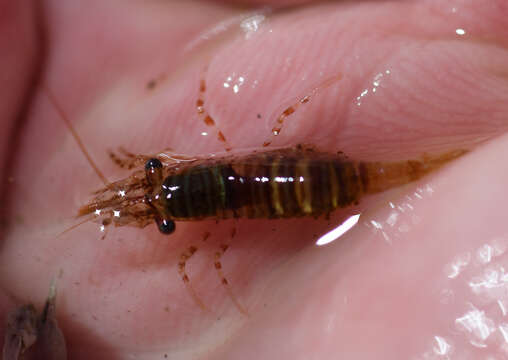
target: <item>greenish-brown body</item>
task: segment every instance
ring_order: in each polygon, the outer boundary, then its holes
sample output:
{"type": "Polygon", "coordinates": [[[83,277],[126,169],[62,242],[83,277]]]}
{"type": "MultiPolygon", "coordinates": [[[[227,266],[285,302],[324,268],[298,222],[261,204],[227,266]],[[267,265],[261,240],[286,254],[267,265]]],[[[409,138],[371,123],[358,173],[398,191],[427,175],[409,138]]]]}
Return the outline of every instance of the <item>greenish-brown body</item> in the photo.
{"type": "Polygon", "coordinates": [[[96,196],[78,212],[80,216],[98,212],[108,217],[102,220],[102,225],[113,221],[116,226],[131,224],[142,228],[156,219],[181,221],[207,219],[223,219],[236,217],[272,219],[322,215],[332,213],[335,209],[349,206],[358,202],[363,195],[381,192],[417,180],[467,152],[463,150],[456,150],[432,157],[424,155],[421,160],[410,160],[386,162],[365,162],[349,160],[342,155],[333,154],[306,149],[300,146],[255,153],[248,155],[229,155],[225,157],[196,159],[186,163],[178,163],[167,167],[158,181],[155,172],[152,177],[147,171],[141,170],[135,172],[130,176],[96,192],[96,196]]]}
{"type": "Polygon", "coordinates": [[[305,216],[316,216],[329,213],[339,207],[346,207],[356,202],[364,191],[368,178],[362,163],[354,162],[322,153],[285,151],[261,153],[228,161],[220,160],[213,163],[194,166],[178,174],[168,176],[162,186],[163,209],[170,218],[180,220],[212,217],[217,218],[243,217],[248,218],[287,218],[305,216]]]}
{"type": "Polygon", "coordinates": [[[160,190],[158,208],[163,216],[176,220],[190,220],[208,218],[222,219],[235,217],[254,218],[287,218],[328,214],[337,208],[346,207],[358,202],[362,195],[379,192],[417,180],[448,162],[464,154],[463,150],[452,151],[433,158],[425,157],[421,160],[410,160],[394,162],[367,162],[351,161],[340,155],[311,151],[303,151],[297,148],[283,149],[257,153],[241,157],[220,159],[191,166],[176,174],[172,174],[165,179],[160,190]]]}

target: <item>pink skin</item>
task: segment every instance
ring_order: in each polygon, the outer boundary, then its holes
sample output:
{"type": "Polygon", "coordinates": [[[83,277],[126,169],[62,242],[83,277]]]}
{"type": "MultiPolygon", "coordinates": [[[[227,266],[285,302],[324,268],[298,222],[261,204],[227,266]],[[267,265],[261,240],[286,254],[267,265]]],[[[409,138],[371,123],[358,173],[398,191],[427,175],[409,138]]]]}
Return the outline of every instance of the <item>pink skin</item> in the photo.
{"type": "MultiPolygon", "coordinates": [[[[57,310],[72,359],[165,358],[247,359],[412,358],[419,359],[507,357],[508,339],[508,299],[503,265],[508,261],[508,232],[505,227],[508,173],[504,155],[508,150],[508,137],[497,137],[508,129],[508,7],[505,1],[429,1],[317,4],[286,12],[265,13],[257,31],[247,34],[239,24],[252,14],[221,2],[67,2],[47,1],[39,12],[47,40],[41,79],[53,91],[107,178],[116,180],[129,174],[114,167],[104,151],[121,145],[136,153],[153,153],[169,146],[183,154],[207,154],[223,150],[222,144],[196,114],[200,72],[209,63],[205,106],[235,149],[258,147],[268,139],[277,114],[327,79],[339,75],[342,79],[319,91],[287,121],[274,146],[310,143],[331,151],[342,150],[354,159],[377,160],[417,158],[424,153],[467,147],[493,139],[441,171],[417,183],[364,200],[357,209],[337,211],[330,221],[309,219],[178,223],[176,233],[165,238],[154,228],[111,228],[104,241],[95,222],[57,238],[57,234],[73,223],[76,209],[89,199],[90,192],[102,186],[40,87],[28,95],[28,75],[12,78],[3,95],[13,98],[1,106],[2,129],[11,128],[23,98],[32,101],[15,145],[1,155],[11,161],[2,173],[15,179],[2,190],[9,204],[0,255],[0,317],[18,303],[43,303],[52,278],[57,278],[57,310]],[[222,262],[233,292],[250,316],[241,315],[220,283],[213,266],[213,256],[221,243],[232,243],[222,262]],[[176,273],[179,256],[191,244],[200,248],[187,266],[192,285],[209,311],[200,310],[176,273]],[[328,232],[357,210],[363,212],[357,227],[326,247],[314,246],[316,237],[328,232]],[[161,78],[153,90],[145,86],[153,78],[161,78]],[[200,241],[205,230],[213,233],[206,242],[200,241]],[[238,230],[233,241],[228,237],[233,226],[238,230]]],[[[1,63],[12,74],[35,72],[28,46],[19,51],[20,61],[1,63]]],[[[27,44],[37,43],[27,9],[15,9],[27,44]]]]}

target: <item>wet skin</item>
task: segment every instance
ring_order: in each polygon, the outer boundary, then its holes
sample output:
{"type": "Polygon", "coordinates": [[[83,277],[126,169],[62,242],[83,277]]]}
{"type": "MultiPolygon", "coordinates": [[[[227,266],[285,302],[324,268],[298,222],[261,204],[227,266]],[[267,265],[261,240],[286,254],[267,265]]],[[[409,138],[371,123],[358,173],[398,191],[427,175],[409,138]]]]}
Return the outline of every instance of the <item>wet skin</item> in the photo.
{"type": "Polygon", "coordinates": [[[219,2],[115,2],[45,1],[38,10],[3,2],[11,16],[2,17],[0,42],[10,55],[0,58],[8,83],[4,86],[0,108],[2,178],[13,178],[2,187],[4,221],[0,254],[0,318],[20,303],[43,304],[52,278],[58,278],[57,316],[68,343],[69,358],[139,359],[189,359],[326,358],[373,359],[439,358],[439,352],[462,358],[506,357],[508,300],[503,267],[508,260],[508,231],[506,224],[508,138],[502,134],[508,129],[508,7],[504,1],[428,1],[325,3],[269,13],[256,27],[253,21],[241,23],[250,15],[247,8],[219,2]],[[161,236],[153,225],[146,228],[111,228],[103,241],[97,224],[89,223],[61,237],[55,236],[74,222],[72,215],[101,184],[40,87],[29,82],[34,74],[52,89],[106,177],[116,180],[130,173],[115,168],[105,150],[122,146],[135,153],[153,153],[169,146],[183,154],[208,154],[224,149],[212,130],[196,114],[200,75],[207,64],[205,106],[235,149],[258,147],[266,140],[275,119],[289,104],[329,77],[341,74],[341,80],[323,90],[289,119],[273,145],[315,144],[328,151],[342,150],[352,158],[375,160],[419,158],[422,154],[482,144],[470,154],[424,180],[364,201],[358,209],[337,211],[330,220],[241,221],[178,223],[174,235],[161,236]],[[234,294],[250,313],[242,316],[220,283],[213,266],[214,254],[224,242],[232,245],[223,257],[223,268],[234,294]],[[357,210],[363,212],[357,227],[326,247],[314,246],[317,237],[332,229],[357,210]],[[196,305],[177,273],[178,258],[192,244],[199,248],[187,267],[192,284],[209,311],[196,305]],[[201,239],[206,230],[212,234],[204,243],[201,239]],[[231,228],[236,227],[236,236],[230,240],[231,228]]]}

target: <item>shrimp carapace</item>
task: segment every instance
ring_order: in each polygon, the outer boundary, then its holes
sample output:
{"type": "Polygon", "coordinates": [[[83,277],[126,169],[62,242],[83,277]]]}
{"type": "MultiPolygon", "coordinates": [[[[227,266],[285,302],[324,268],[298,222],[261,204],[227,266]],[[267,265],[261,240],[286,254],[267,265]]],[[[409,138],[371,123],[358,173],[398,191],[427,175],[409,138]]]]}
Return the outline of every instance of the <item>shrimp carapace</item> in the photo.
{"type": "Polygon", "coordinates": [[[152,220],[156,222],[161,232],[167,234],[175,230],[174,221],[187,221],[209,219],[248,218],[260,218],[273,219],[328,215],[336,209],[350,206],[357,203],[365,195],[379,192],[417,180],[463,154],[466,150],[456,150],[434,157],[427,156],[420,160],[413,160],[390,162],[368,162],[351,160],[342,155],[322,152],[301,146],[256,152],[236,157],[232,154],[217,158],[200,158],[184,163],[175,163],[164,166],[162,162],[163,154],[159,155],[161,160],[154,158],[147,161],[144,171],[136,171],[131,176],[97,192],[95,197],[91,202],[80,209],[80,215],[94,213],[104,215],[117,226],[128,225],[143,227],[149,224],[152,220]]]}

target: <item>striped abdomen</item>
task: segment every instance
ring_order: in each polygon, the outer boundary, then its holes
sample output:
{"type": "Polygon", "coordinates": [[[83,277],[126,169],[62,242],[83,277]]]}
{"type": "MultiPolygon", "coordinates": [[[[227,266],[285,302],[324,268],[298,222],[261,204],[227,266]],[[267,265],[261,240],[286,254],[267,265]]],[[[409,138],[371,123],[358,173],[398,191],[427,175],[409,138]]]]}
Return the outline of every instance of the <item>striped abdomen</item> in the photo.
{"type": "Polygon", "coordinates": [[[206,218],[218,219],[235,217],[256,218],[286,218],[327,214],[340,207],[345,207],[355,203],[364,195],[376,193],[417,180],[467,152],[463,150],[450,151],[434,157],[422,156],[422,160],[409,160],[389,162],[360,162],[347,160],[342,156],[296,147],[256,153],[248,156],[233,156],[211,159],[203,158],[173,163],[164,169],[159,159],[151,159],[146,163],[159,162],[159,167],[146,167],[96,192],[95,197],[78,211],[80,216],[102,213],[104,217],[97,218],[104,226],[112,222],[117,226],[131,225],[143,227],[155,220],[164,234],[175,229],[172,220],[194,220],[206,218]]]}
{"type": "Polygon", "coordinates": [[[211,217],[220,218],[240,217],[253,218],[283,218],[326,214],[337,208],[350,205],[358,200],[368,179],[364,172],[365,168],[361,163],[353,162],[320,153],[283,151],[262,153],[227,161],[223,159],[208,165],[202,164],[186,169],[181,173],[168,176],[163,183],[161,197],[166,215],[174,219],[195,219],[211,217]]]}

